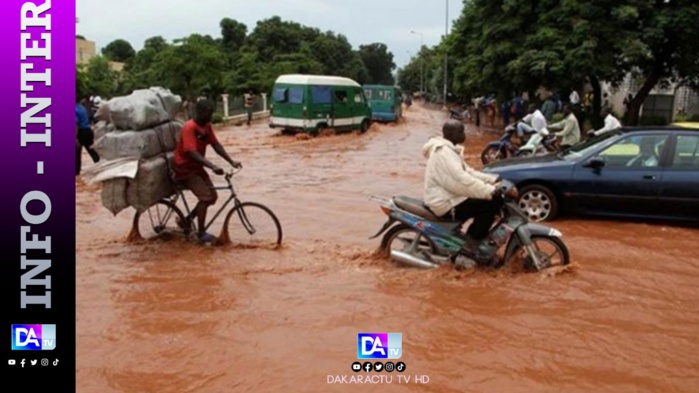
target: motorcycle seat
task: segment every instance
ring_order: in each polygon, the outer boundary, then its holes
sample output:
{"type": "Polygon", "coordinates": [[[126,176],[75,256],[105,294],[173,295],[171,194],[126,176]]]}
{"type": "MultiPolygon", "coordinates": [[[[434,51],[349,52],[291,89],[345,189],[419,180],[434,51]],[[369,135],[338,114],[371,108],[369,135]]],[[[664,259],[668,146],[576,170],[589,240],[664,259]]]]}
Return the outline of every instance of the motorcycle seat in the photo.
{"type": "Polygon", "coordinates": [[[407,212],[421,217],[434,222],[440,222],[445,221],[438,217],[427,208],[422,200],[409,197],[405,196],[398,196],[393,199],[397,207],[407,212]]]}

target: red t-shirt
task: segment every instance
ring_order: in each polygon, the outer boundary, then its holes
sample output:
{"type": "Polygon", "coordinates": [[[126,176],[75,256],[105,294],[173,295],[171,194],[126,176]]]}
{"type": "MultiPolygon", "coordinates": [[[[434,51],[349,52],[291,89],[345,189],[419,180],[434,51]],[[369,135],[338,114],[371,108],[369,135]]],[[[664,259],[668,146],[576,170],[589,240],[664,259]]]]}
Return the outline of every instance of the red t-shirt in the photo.
{"type": "Polygon", "coordinates": [[[202,164],[192,159],[187,152],[192,151],[196,151],[204,157],[207,145],[212,145],[218,142],[211,124],[201,127],[193,120],[189,120],[184,125],[181,131],[178,143],[173,158],[173,169],[177,177],[184,178],[192,174],[204,172],[204,168],[202,164]]]}

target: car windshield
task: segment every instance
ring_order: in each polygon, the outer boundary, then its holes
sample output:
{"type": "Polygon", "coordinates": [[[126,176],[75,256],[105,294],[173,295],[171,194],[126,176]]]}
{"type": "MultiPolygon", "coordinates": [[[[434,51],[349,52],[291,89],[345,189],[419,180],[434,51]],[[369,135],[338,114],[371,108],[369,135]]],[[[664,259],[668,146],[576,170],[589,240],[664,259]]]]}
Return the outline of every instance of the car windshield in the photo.
{"type": "Polygon", "coordinates": [[[623,132],[620,130],[614,130],[591,138],[580,142],[566,149],[559,153],[560,158],[571,161],[587,155],[592,150],[600,143],[606,140],[612,139],[623,132]]]}

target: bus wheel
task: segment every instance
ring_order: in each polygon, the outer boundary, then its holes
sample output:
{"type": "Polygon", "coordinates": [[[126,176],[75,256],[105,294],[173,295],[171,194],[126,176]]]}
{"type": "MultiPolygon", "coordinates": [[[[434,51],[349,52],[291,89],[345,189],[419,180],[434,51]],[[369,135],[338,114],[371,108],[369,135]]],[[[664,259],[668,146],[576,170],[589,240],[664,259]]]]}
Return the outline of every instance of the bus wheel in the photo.
{"type": "Polygon", "coordinates": [[[310,134],[312,137],[316,137],[321,134],[321,133],[327,129],[327,125],[323,124],[319,124],[316,128],[316,129],[311,131],[310,134]]]}
{"type": "Polygon", "coordinates": [[[368,119],[364,119],[361,124],[360,129],[360,133],[364,133],[368,130],[370,126],[370,122],[368,119]]]}

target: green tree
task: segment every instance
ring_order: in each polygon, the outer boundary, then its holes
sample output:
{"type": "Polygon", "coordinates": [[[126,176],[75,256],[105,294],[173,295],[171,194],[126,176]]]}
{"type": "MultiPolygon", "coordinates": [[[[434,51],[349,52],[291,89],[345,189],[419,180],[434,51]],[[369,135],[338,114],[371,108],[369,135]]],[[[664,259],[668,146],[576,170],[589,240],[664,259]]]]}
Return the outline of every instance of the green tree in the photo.
{"type": "Polygon", "coordinates": [[[76,67],[76,94],[77,98],[82,98],[90,96],[89,79],[88,74],[85,65],[79,64],[76,67]]]}
{"type": "MultiPolygon", "coordinates": [[[[222,36],[215,39],[209,36],[194,34],[186,38],[169,43],[158,35],[145,41],[143,48],[126,61],[124,73],[116,80],[114,89],[120,94],[127,94],[134,90],[157,86],[167,87],[186,98],[192,99],[201,93],[214,98],[225,92],[238,95],[246,91],[269,92],[276,78],[281,74],[296,73],[337,75],[349,77],[360,83],[366,83],[372,77],[359,51],[353,49],[345,36],[331,32],[322,32],[318,29],[287,21],[277,16],[259,22],[248,36],[246,25],[229,18],[223,18],[219,24],[222,36]]],[[[374,44],[367,47],[376,48],[379,56],[390,57],[392,62],[392,56],[382,44],[374,44]]],[[[383,64],[383,68],[390,68],[392,64],[383,64]]]]}
{"type": "Polygon", "coordinates": [[[643,84],[629,105],[628,124],[638,125],[640,107],[656,84],[665,84],[669,82],[682,83],[694,88],[699,88],[699,29],[696,24],[699,19],[699,2],[691,0],[628,1],[623,6],[618,6],[615,13],[623,22],[624,33],[633,38],[626,43],[624,55],[629,71],[633,71],[635,75],[643,78],[643,84]]]}
{"type": "Polygon", "coordinates": [[[247,38],[245,44],[259,54],[259,59],[264,62],[270,62],[274,59],[276,55],[299,53],[303,42],[313,42],[320,34],[319,30],[306,27],[294,22],[286,21],[277,16],[268,19],[259,21],[255,28],[247,38]]]}
{"type": "Polygon", "coordinates": [[[404,90],[413,92],[417,92],[421,91],[425,72],[429,72],[428,65],[432,63],[432,59],[435,55],[434,48],[423,46],[418,54],[412,57],[408,63],[397,72],[398,85],[404,90]]]}
{"type": "Polygon", "coordinates": [[[152,65],[155,77],[160,81],[159,85],[163,85],[178,92],[186,98],[192,100],[197,96],[204,93],[211,97],[216,97],[223,92],[223,75],[226,68],[226,63],[220,48],[211,37],[197,34],[193,34],[188,37],[177,41],[174,45],[170,45],[155,55],[155,61],[152,65]]]}
{"type": "Polygon", "coordinates": [[[459,83],[454,88],[481,93],[492,91],[508,94],[513,91],[533,91],[540,85],[561,90],[581,87],[585,79],[589,79],[596,93],[594,105],[595,113],[600,111],[600,82],[605,81],[617,85],[630,73],[641,76],[645,82],[630,105],[629,123],[637,124],[638,110],[653,87],[665,80],[682,80],[697,85],[699,49],[699,32],[694,22],[699,16],[699,2],[688,0],[566,0],[561,2],[546,0],[533,2],[522,0],[474,0],[466,2],[461,16],[454,24],[449,47],[450,56],[457,58],[453,75],[459,83]]]}
{"type": "Polygon", "coordinates": [[[247,26],[244,24],[230,18],[223,18],[220,23],[221,35],[222,35],[221,44],[224,51],[228,54],[233,54],[239,51],[244,44],[247,33],[247,26]]]}
{"type": "Polygon", "coordinates": [[[102,50],[102,55],[108,58],[109,60],[117,62],[126,62],[130,60],[134,57],[136,53],[132,46],[128,41],[122,39],[118,39],[111,42],[106,46],[102,50]]]}
{"type": "Polygon", "coordinates": [[[121,94],[127,94],[134,90],[139,89],[147,88],[151,86],[162,85],[163,83],[158,72],[158,67],[155,67],[157,56],[171,45],[161,36],[155,36],[145,40],[144,46],[130,61],[126,63],[123,87],[119,92],[121,94]]]}
{"type": "Polygon", "coordinates": [[[95,93],[103,97],[111,97],[116,93],[117,73],[111,69],[108,59],[102,56],[94,56],[87,64],[85,68],[86,82],[90,94],[95,93]]]}
{"type": "Polygon", "coordinates": [[[317,36],[312,42],[308,43],[304,42],[301,46],[303,52],[310,54],[314,60],[322,65],[321,74],[334,75],[346,77],[354,79],[361,83],[365,82],[367,75],[365,67],[358,53],[353,50],[352,46],[344,35],[337,35],[332,32],[327,32],[317,36]]]}
{"type": "Polygon", "coordinates": [[[395,81],[393,76],[393,72],[396,68],[393,55],[385,44],[381,43],[373,43],[368,45],[361,45],[359,48],[359,53],[368,73],[367,83],[372,84],[393,85],[395,81]]]}

